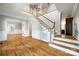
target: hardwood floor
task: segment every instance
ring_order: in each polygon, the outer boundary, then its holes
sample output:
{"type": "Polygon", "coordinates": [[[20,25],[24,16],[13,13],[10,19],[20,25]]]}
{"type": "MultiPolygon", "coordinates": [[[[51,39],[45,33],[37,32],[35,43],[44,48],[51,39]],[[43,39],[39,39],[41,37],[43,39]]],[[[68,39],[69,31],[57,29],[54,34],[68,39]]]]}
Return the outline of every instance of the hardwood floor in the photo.
{"type": "Polygon", "coordinates": [[[4,44],[0,44],[0,55],[3,56],[70,56],[70,54],[63,52],[49,46],[48,43],[40,40],[35,39],[30,37],[25,37],[27,38],[20,36],[22,35],[14,35],[9,38],[8,36],[8,40],[4,42],[2,43],[4,44]]]}

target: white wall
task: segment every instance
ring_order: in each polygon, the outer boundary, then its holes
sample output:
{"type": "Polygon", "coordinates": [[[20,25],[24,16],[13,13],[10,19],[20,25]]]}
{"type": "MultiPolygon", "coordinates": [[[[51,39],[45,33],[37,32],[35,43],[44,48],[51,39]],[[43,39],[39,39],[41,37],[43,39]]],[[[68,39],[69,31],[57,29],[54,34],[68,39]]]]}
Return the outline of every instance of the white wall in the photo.
{"type": "Polygon", "coordinates": [[[28,25],[29,27],[28,22],[22,22],[22,36],[26,36],[24,37],[29,36],[29,29],[28,25]]]}
{"type": "Polygon", "coordinates": [[[78,7],[73,20],[73,36],[75,36],[75,38],[79,40],[79,5],[78,3],[78,7]],[[76,27],[77,24],[77,29],[76,27]]]}
{"type": "Polygon", "coordinates": [[[6,20],[2,17],[4,16],[0,15],[0,41],[2,41],[6,40],[7,36],[6,29],[6,20]]]}
{"type": "Polygon", "coordinates": [[[36,20],[33,16],[31,20],[32,26],[32,37],[35,38],[40,39],[40,26],[38,20],[37,22],[37,18],[36,20]]]}
{"type": "Polygon", "coordinates": [[[7,40],[7,35],[10,34],[22,34],[24,36],[29,36],[28,25],[28,21],[14,18],[5,16],[0,16],[0,41],[7,40]],[[15,30],[10,31],[11,29],[12,26],[14,29],[15,30]]]}
{"type": "Polygon", "coordinates": [[[50,40],[50,32],[47,31],[47,29],[43,30],[44,29],[43,25],[40,24],[37,20],[38,19],[32,18],[32,37],[43,41],[49,42],[50,40]]]}
{"type": "Polygon", "coordinates": [[[49,30],[43,30],[45,31],[41,31],[40,35],[41,33],[41,40],[48,42],[50,41],[50,32],[47,31],[49,30]]]}
{"type": "Polygon", "coordinates": [[[61,29],[64,30],[65,30],[66,21],[64,17],[61,21],[61,29]]]}
{"type": "Polygon", "coordinates": [[[13,22],[7,22],[7,33],[10,34],[21,34],[22,31],[21,27],[22,29],[22,24],[21,23],[13,22]]]}
{"type": "Polygon", "coordinates": [[[7,27],[6,31],[7,29],[7,34],[22,34],[24,36],[28,36],[29,35],[28,32],[28,22],[23,20],[12,18],[7,17],[5,18],[7,21],[7,27]],[[12,31],[8,31],[12,28],[10,27],[14,27],[14,30],[12,31]]]}

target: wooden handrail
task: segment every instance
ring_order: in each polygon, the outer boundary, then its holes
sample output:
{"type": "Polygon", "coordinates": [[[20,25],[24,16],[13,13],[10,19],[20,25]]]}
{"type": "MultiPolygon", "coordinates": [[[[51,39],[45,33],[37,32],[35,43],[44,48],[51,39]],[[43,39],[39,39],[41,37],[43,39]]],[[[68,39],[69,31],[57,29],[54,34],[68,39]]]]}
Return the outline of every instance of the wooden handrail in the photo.
{"type": "Polygon", "coordinates": [[[51,22],[54,23],[54,22],[50,20],[46,17],[41,14],[39,14],[51,22]]]}
{"type": "Polygon", "coordinates": [[[46,24],[44,25],[42,26],[44,26],[49,29],[50,29],[48,25],[44,22],[38,18],[36,17],[34,18],[38,19],[38,22],[39,20],[42,24],[46,24]]]}
{"type": "Polygon", "coordinates": [[[55,27],[55,22],[54,22],[50,20],[46,17],[41,14],[38,15],[40,15],[47,19],[49,21],[53,23],[54,25],[52,28],[53,29],[55,27]]]}
{"type": "MultiPolygon", "coordinates": [[[[54,29],[55,25],[55,22],[53,22],[54,26],[51,28],[48,29],[54,29]]],[[[50,27],[50,26],[46,24],[46,23],[41,20],[39,21],[41,21],[49,27],[50,27]]],[[[34,17],[38,19],[40,19],[36,17],[36,16],[34,17]]]]}

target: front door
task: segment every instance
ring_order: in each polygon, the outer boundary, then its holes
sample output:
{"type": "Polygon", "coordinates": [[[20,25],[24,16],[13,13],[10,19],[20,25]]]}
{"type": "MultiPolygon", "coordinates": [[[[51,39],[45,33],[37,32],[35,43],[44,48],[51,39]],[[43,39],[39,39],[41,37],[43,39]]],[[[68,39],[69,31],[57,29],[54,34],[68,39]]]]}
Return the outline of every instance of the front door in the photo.
{"type": "Polygon", "coordinates": [[[73,32],[72,28],[73,30],[73,18],[66,18],[66,35],[72,35],[72,30],[73,32]]]}

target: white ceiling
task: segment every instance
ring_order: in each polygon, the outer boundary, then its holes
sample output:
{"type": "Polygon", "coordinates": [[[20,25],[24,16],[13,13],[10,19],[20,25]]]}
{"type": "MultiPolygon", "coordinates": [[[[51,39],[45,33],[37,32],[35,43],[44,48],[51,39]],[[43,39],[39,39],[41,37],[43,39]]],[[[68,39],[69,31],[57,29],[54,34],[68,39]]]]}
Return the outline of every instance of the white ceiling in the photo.
{"type": "Polygon", "coordinates": [[[76,10],[75,6],[76,7],[75,5],[78,3],[57,3],[55,4],[57,9],[62,13],[62,17],[64,18],[68,17],[72,17],[72,15],[76,10]],[[74,8],[75,8],[75,9],[74,10],[74,8]]]}
{"type": "MultiPolygon", "coordinates": [[[[30,9],[28,7],[29,4],[21,3],[0,3],[0,14],[3,15],[10,16],[18,18],[28,20],[26,19],[30,19],[30,15],[26,14],[26,15],[21,13],[24,9],[26,6],[27,8],[25,9],[30,9]]],[[[65,16],[66,17],[71,17],[72,15],[75,3],[55,3],[57,9],[62,13],[64,19],[65,16]]],[[[53,7],[52,6],[52,8],[53,8],[53,7]]]]}
{"type": "Polygon", "coordinates": [[[0,14],[2,15],[14,17],[22,19],[27,19],[31,17],[28,15],[22,14],[22,11],[25,7],[26,6],[27,8],[28,4],[22,3],[0,3],[0,14]]]}

